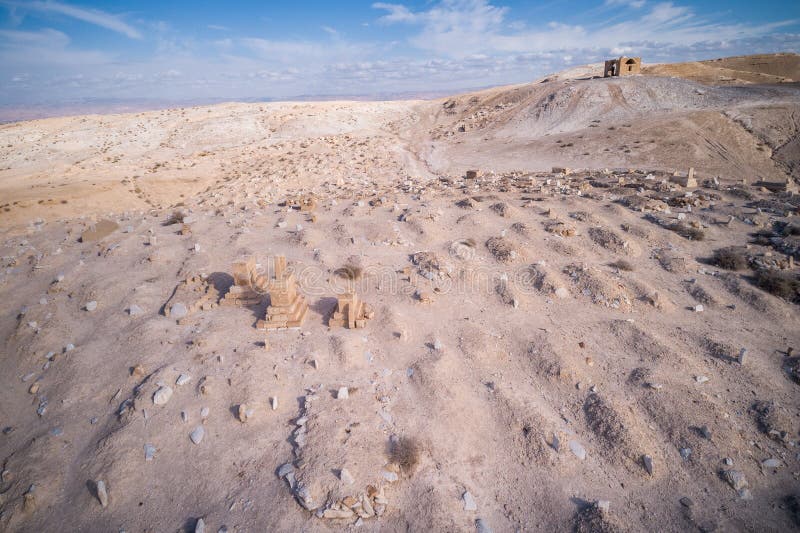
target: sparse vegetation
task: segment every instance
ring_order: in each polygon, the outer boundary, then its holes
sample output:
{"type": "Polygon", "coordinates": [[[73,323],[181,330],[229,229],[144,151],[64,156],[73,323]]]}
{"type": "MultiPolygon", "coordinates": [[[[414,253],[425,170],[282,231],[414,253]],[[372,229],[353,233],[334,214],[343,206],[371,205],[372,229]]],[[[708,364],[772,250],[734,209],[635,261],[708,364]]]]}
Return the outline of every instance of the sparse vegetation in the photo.
{"type": "Polygon", "coordinates": [[[339,268],[334,271],[334,274],[343,279],[352,281],[360,279],[364,270],[361,267],[350,264],[347,264],[339,268]]]}
{"type": "Polygon", "coordinates": [[[763,268],[757,271],[755,277],[756,285],[767,292],[785,300],[793,302],[800,302],[800,277],[791,273],[763,268]]]}
{"type": "Polygon", "coordinates": [[[623,271],[633,271],[634,267],[631,263],[625,260],[621,259],[616,261],[609,264],[609,266],[616,268],[623,271]]]}
{"type": "Polygon", "coordinates": [[[185,216],[186,216],[184,212],[179,210],[175,210],[166,220],[163,225],[167,226],[175,224],[183,223],[185,216]]]}
{"type": "Polygon", "coordinates": [[[705,239],[705,232],[701,229],[686,225],[681,222],[677,222],[669,225],[667,228],[685,238],[690,240],[701,241],[705,239]]]}
{"type": "Polygon", "coordinates": [[[502,262],[508,262],[514,259],[517,254],[510,242],[501,237],[493,237],[487,240],[486,245],[487,247],[495,258],[502,262]]]}
{"type": "Polygon", "coordinates": [[[407,475],[412,475],[419,462],[421,451],[421,446],[416,438],[403,436],[389,442],[389,456],[391,461],[400,467],[401,471],[407,475]]]}
{"type": "Polygon", "coordinates": [[[735,247],[729,247],[715,250],[712,260],[713,264],[727,270],[742,270],[748,267],[748,261],[747,256],[743,249],[735,247]]]}

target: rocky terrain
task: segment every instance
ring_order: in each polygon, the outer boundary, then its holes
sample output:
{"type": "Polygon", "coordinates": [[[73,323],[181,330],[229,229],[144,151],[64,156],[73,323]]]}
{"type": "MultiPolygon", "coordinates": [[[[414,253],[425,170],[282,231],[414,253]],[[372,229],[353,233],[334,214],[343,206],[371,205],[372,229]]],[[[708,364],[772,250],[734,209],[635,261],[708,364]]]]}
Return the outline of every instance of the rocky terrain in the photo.
{"type": "Polygon", "coordinates": [[[6,311],[0,318],[0,529],[11,531],[597,531],[786,531],[800,528],[800,313],[800,195],[800,92],[795,55],[652,67],[640,76],[603,80],[595,64],[531,83],[430,101],[231,104],[122,115],[70,117],[0,125],[0,290],[6,311]],[[309,307],[300,330],[259,331],[269,296],[251,305],[226,305],[236,260],[254,257],[259,271],[270,275],[276,256],[285,256],[309,307]],[[327,326],[338,295],[354,289],[375,311],[362,330],[327,326]],[[315,200],[301,210],[290,201],[298,196],[315,200]]]}

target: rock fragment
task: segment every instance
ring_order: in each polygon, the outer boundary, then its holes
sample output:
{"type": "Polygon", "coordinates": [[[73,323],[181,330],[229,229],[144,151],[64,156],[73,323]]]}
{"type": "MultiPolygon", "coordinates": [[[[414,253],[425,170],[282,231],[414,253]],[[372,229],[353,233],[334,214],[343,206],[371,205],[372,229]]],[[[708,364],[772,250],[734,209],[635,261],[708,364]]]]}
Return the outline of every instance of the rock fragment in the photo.
{"type": "Polygon", "coordinates": [[[465,491],[462,496],[464,504],[464,511],[477,511],[477,503],[472,495],[469,491],[465,491]]]}
{"type": "Polygon", "coordinates": [[[648,474],[652,476],[654,470],[653,459],[652,457],[648,455],[643,455],[642,460],[643,464],[648,474]]]}
{"type": "Polygon", "coordinates": [[[254,413],[254,409],[248,409],[247,404],[240,404],[238,407],[238,417],[241,423],[245,423],[250,418],[251,418],[254,413]]]}
{"type": "Polygon", "coordinates": [[[168,386],[161,386],[154,394],[153,399],[153,403],[157,405],[165,405],[170,399],[173,393],[173,389],[168,386]]]}
{"type": "Polygon", "coordinates": [[[344,483],[348,485],[352,485],[355,481],[354,477],[352,475],[347,469],[343,468],[340,471],[339,476],[340,480],[344,483]]]}
{"type": "Polygon", "coordinates": [[[571,451],[578,459],[582,461],[586,458],[586,452],[583,446],[579,443],[577,441],[571,440],[568,444],[571,451]]]}
{"type": "Polygon", "coordinates": [[[747,487],[748,487],[748,483],[746,479],[744,474],[740,471],[734,470],[726,470],[721,473],[723,478],[733,489],[738,491],[747,487]]]}
{"type": "Polygon", "coordinates": [[[488,525],[485,520],[484,520],[480,518],[475,521],[476,533],[492,533],[492,530],[488,525]]]}
{"type": "Polygon", "coordinates": [[[204,427],[201,425],[195,428],[190,434],[190,438],[192,442],[196,445],[200,443],[203,439],[205,432],[204,427]]]}
{"type": "Polygon", "coordinates": [[[154,445],[148,443],[144,445],[144,449],[145,457],[146,461],[150,461],[153,459],[156,452],[156,449],[154,445]]]}
{"type": "Polygon", "coordinates": [[[107,507],[108,503],[108,495],[105,482],[101,480],[96,482],[96,488],[97,496],[98,500],[102,507],[107,507]]]}
{"type": "Polygon", "coordinates": [[[175,302],[170,308],[170,312],[169,316],[174,319],[179,320],[187,316],[188,314],[188,308],[184,303],[180,302],[175,302]]]}

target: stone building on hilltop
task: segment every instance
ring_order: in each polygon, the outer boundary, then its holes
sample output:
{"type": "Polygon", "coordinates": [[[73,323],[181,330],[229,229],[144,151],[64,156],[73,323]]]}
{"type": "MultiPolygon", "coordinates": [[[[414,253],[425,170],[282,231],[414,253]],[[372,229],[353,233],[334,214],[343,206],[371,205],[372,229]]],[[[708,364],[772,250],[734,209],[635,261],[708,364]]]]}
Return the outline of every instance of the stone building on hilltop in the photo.
{"type": "Polygon", "coordinates": [[[641,71],[641,57],[628,57],[622,56],[616,59],[605,60],[604,77],[623,76],[635,74],[639,74],[641,71]]]}

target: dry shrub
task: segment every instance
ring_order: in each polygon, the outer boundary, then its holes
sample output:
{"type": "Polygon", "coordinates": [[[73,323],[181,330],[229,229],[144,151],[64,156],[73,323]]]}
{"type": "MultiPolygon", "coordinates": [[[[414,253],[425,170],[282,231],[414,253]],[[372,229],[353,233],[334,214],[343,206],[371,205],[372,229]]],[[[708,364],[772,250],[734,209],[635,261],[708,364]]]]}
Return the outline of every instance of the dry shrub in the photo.
{"type": "Polygon", "coordinates": [[[790,273],[767,269],[760,269],[756,272],[755,279],[756,285],[762,289],[778,297],[792,302],[796,302],[800,301],[800,278],[790,273]]]}
{"type": "Polygon", "coordinates": [[[747,254],[741,248],[733,247],[729,247],[715,250],[712,260],[713,264],[727,270],[741,270],[747,268],[748,264],[747,254]]]}
{"type": "Polygon", "coordinates": [[[496,259],[502,262],[508,262],[516,258],[517,254],[512,244],[507,240],[502,237],[491,237],[486,242],[487,247],[496,259]]]}
{"type": "Polygon", "coordinates": [[[597,244],[607,249],[616,253],[624,251],[626,247],[626,242],[613,232],[605,228],[593,227],[588,230],[588,233],[591,239],[597,244]]]}
{"type": "Polygon", "coordinates": [[[456,202],[456,206],[466,209],[474,209],[476,205],[476,202],[472,199],[468,197],[456,202]]]}
{"type": "Polygon", "coordinates": [[[334,274],[341,278],[352,281],[357,280],[361,278],[363,272],[362,268],[351,264],[347,264],[339,268],[334,271],[334,274]]]}
{"type": "Polygon", "coordinates": [[[573,530],[577,533],[616,533],[624,530],[615,523],[611,521],[611,517],[602,511],[597,503],[591,503],[576,514],[573,530]]]}
{"type": "Polygon", "coordinates": [[[631,263],[625,260],[621,259],[616,261],[609,264],[609,266],[616,268],[623,271],[633,271],[634,267],[631,263]]]}
{"type": "Polygon", "coordinates": [[[528,233],[528,227],[525,223],[519,222],[515,222],[517,223],[512,224],[511,228],[516,232],[521,235],[526,236],[528,233]]]}
{"type": "Polygon", "coordinates": [[[410,437],[399,437],[390,441],[389,448],[389,456],[391,461],[399,466],[402,472],[406,474],[412,474],[419,461],[421,450],[421,446],[416,438],[410,437]]]}
{"type": "Polygon", "coordinates": [[[779,442],[784,442],[793,434],[792,429],[793,424],[789,412],[772,400],[768,401],[760,400],[753,403],[749,410],[755,421],[759,429],[770,438],[779,442]]]}
{"type": "Polygon", "coordinates": [[[688,226],[680,222],[670,224],[667,228],[685,238],[691,240],[698,241],[702,241],[705,237],[705,233],[701,229],[688,226]]]}
{"type": "Polygon", "coordinates": [[[175,210],[162,225],[167,226],[180,223],[183,223],[184,217],[186,216],[184,212],[179,210],[175,210]]]}
{"type": "Polygon", "coordinates": [[[499,202],[490,206],[491,209],[499,215],[503,217],[508,217],[510,213],[510,209],[509,205],[504,202],[499,202]]]}

